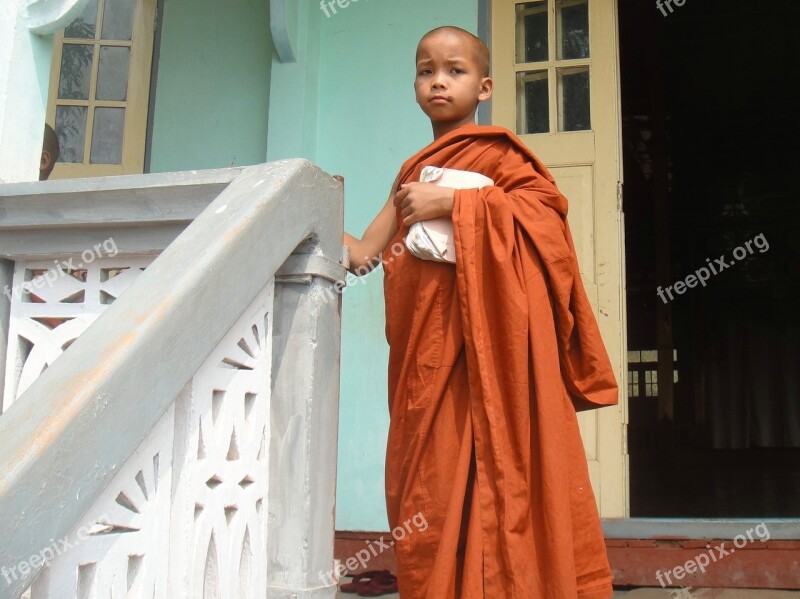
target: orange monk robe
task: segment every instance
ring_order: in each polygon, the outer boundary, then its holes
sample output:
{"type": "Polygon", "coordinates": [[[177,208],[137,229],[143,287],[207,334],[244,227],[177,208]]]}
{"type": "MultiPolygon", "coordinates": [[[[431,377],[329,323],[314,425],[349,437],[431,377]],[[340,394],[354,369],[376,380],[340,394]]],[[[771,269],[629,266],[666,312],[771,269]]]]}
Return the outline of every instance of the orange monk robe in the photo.
{"type": "MultiPolygon", "coordinates": [[[[390,427],[386,463],[387,510],[390,524],[413,532],[396,533],[397,565],[401,599],[606,599],[612,595],[611,575],[575,411],[617,403],[617,384],[581,279],[566,219],[567,204],[544,165],[506,129],[468,125],[447,134],[408,160],[400,171],[400,183],[417,181],[424,165],[478,172],[492,179],[496,186],[456,192],[453,214],[456,265],[421,260],[404,251],[385,266],[386,335],[390,346],[389,371],[390,427]],[[406,524],[420,513],[429,525],[425,531],[406,524]]],[[[409,228],[401,225],[391,244],[395,255],[409,228]]]]}

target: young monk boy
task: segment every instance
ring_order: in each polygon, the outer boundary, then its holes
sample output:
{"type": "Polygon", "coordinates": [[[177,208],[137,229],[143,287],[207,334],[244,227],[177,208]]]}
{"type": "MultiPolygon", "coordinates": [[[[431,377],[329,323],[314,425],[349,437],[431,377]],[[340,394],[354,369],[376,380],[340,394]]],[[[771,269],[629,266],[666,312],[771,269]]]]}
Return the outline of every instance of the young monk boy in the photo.
{"type": "Polygon", "coordinates": [[[434,142],[405,162],[387,202],[360,240],[345,233],[353,270],[363,269],[391,245],[393,258],[385,264],[386,333],[389,345],[389,390],[390,426],[386,462],[387,512],[392,529],[422,512],[429,525],[425,531],[414,531],[395,543],[401,599],[606,599],[612,595],[611,575],[575,411],[617,403],[617,385],[581,280],[566,217],[567,204],[546,168],[509,130],[474,124],[477,106],[492,95],[488,49],[476,36],[455,27],[441,27],[424,35],[417,48],[416,100],[432,123],[434,142]],[[440,217],[452,218],[456,251],[456,264],[423,260],[397,249],[414,222],[440,217]],[[425,165],[480,173],[495,182],[491,187],[455,190],[417,181],[425,165]]]}

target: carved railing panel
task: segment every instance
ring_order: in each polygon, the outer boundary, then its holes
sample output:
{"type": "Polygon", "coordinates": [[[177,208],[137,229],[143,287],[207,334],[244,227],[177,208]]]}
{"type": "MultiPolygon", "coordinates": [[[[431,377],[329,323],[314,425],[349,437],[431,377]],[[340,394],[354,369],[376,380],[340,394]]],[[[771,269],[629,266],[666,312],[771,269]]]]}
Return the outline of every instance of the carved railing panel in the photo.
{"type": "Polygon", "coordinates": [[[171,597],[200,598],[266,597],[266,558],[269,424],[272,346],[272,318],[274,282],[268,286],[219,345],[193,379],[190,388],[177,402],[177,417],[180,424],[176,433],[175,469],[179,472],[172,519],[171,576],[171,597]]]}
{"type": "Polygon", "coordinates": [[[0,186],[0,379],[5,405],[0,421],[0,571],[7,579],[0,598],[204,598],[253,597],[333,599],[335,584],[320,585],[317,573],[332,568],[338,392],[339,304],[328,299],[341,278],[342,185],[305,161],[293,160],[233,170],[0,186]],[[89,257],[90,247],[106,255],[89,257]]]}
{"type": "Polygon", "coordinates": [[[129,462],[123,466],[95,504],[65,539],[56,539],[51,547],[55,555],[38,576],[31,589],[30,599],[110,597],[167,597],[167,574],[164,549],[169,546],[170,510],[174,424],[175,409],[171,406],[129,462]]]}
{"type": "Polygon", "coordinates": [[[11,296],[10,322],[3,411],[7,409],[64,350],[131,284],[152,261],[152,257],[140,258],[104,257],[93,259],[91,263],[84,265],[80,256],[64,256],[54,261],[16,261],[12,287],[4,291],[11,296]]]}
{"type": "Polygon", "coordinates": [[[160,421],[155,429],[67,538],[53,542],[52,557],[30,590],[31,599],[58,597],[146,597],[243,599],[266,596],[268,457],[274,284],[272,280],[237,324],[229,332],[160,421]]]}

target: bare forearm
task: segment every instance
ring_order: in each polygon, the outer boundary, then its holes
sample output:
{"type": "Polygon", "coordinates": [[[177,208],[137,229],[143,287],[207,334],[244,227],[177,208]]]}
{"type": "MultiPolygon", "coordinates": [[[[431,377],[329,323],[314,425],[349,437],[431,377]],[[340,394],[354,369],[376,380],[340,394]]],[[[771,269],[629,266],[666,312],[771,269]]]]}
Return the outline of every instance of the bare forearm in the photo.
{"type": "Polygon", "coordinates": [[[364,252],[364,244],[362,240],[355,237],[344,231],[344,237],[343,244],[348,247],[349,269],[352,272],[357,269],[363,270],[363,267],[366,261],[366,256],[364,252]]]}
{"type": "Polygon", "coordinates": [[[373,268],[380,262],[379,255],[389,244],[397,231],[396,212],[393,202],[393,193],[396,188],[397,180],[395,180],[390,194],[384,206],[368,227],[361,239],[344,232],[344,245],[349,246],[350,270],[356,274],[364,274],[373,268]]]}
{"type": "Polygon", "coordinates": [[[367,273],[380,262],[379,255],[387,246],[396,232],[396,224],[394,217],[393,210],[389,211],[382,211],[370,225],[364,234],[363,238],[359,239],[347,233],[344,234],[344,244],[349,246],[350,270],[354,272],[358,269],[360,273],[367,273]]]}
{"type": "Polygon", "coordinates": [[[380,254],[387,244],[377,239],[368,237],[365,233],[364,239],[359,239],[345,232],[344,239],[344,244],[349,248],[348,252],[349,256],[349,269],[356,274],[365,274],[377,266],[380,262],[380,254]]]}

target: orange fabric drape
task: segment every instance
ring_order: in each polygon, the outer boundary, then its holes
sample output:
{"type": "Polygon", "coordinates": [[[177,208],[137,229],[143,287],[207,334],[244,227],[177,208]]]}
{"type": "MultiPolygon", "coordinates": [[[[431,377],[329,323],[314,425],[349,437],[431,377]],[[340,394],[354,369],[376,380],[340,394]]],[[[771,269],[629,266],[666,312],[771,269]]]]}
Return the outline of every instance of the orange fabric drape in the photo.
{"type": "Polygon", "coordinates": [[[392,528],[411,529],[395,542],[401,598],[408,599],[603,599],[611,596],[611,576],[575,411],[617,403],[617,385],[581,280],[566,217],[567,203],[544,166],[514,135],[502,128],[467,125],[447,134],[408,160],[400,170],[399,183],[417,181],[422,168],[429,165],[478,172],[494,180],[495,186],[456,192],[453,214],[457,261],[455,265],[419,260],[399,246],[408,229],[400,224],[385,265],[386,334],[390,346],[389,373],[390,426],[386,462],[387,511],[392,528]],[[416,517],[425,527],[408,525],[416,517]]]}

